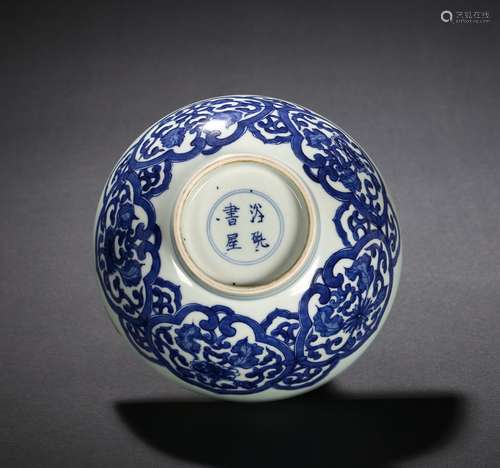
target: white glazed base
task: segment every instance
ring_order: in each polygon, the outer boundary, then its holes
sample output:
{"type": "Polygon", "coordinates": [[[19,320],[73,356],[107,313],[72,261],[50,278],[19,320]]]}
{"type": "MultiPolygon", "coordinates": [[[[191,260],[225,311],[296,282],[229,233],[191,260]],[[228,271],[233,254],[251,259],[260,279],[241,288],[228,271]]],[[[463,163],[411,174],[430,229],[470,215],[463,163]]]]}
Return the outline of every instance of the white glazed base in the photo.
{"type": "Polygon", "coordinates": [[[255,155],[239,155],[220,158],[196,173],[187,183],[177,200],[172,222],[175,245],[181,261],[192,276],[220,294],[247,297],[269,294],[290,282],[301,272],[310,258],[316,244],[317,226],[317,216],[313,200],[307,188],[296,174],[284,165],[271,159],[255,155]]]}

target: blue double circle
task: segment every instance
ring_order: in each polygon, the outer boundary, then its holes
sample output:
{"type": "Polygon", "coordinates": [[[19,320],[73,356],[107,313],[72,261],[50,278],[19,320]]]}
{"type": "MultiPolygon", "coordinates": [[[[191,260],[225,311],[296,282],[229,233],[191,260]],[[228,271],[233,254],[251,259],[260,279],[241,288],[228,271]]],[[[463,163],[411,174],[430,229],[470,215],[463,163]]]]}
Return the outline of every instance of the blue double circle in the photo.
{"type": "Polygon", "coordinates": [[[265,193],[252,189],[245,188],[232,191],[227,193],[218,199],[211,208],[208,215],[206,228],[208,240],[214,250],[220,257],[229,262],[238,265],[254,265],[263,262],[274,254],[279,247],[282,241],[284,233],[284,217],[278,205],[265,193]],[[268,252],[263,256],[253,260],[239,260],[231,258],[226,252],[221,251],[214,241],[211,227],[214,214],[217,208],[228,198],[243,193],[247,193],[261,197],[269,203],[273,208],[279,220],[279,233],[276,241],[268,252]]]}

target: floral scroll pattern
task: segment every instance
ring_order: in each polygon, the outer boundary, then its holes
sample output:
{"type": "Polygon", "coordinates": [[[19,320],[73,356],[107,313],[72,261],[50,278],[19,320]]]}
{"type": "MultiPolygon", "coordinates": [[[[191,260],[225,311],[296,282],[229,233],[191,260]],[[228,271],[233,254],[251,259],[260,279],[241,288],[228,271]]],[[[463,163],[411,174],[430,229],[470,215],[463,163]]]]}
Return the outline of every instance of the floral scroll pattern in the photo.
{"type": "Polygon", "coordinates": [[[342,360],[359,349],[378,328],[391,295],[395,269],[400,253],[400,233],[396,216],[379,173],[364,151],[345,133],[320,116],[300,106],[276,99],[252,96],[228,96],[199,102],[168,115],[152,126],[135,142],[118,163],[106,185],[96,222],[95,247],[97,273],[107,302],[116,315],[125,335],[143,357],[167,369],[184,381],[212,392],[228,394],[251,394],[270,388],[288,390],[308,387],[320,381],[342,360]],[[237,140],[247,132],[267,145],[288,145],[303,165],[304,173],[340,203],[336,213],[332,213],[332,226],[344,244],[344,248],[332,254],[317,272],[294,311],[275,309],[260,323],[223,305],[208,306],[183,302],[181,287],[159,276],[161,235],[151,199],[167,191],[172,177],[172,166],[196,157],[206,157],[237,140]]]}

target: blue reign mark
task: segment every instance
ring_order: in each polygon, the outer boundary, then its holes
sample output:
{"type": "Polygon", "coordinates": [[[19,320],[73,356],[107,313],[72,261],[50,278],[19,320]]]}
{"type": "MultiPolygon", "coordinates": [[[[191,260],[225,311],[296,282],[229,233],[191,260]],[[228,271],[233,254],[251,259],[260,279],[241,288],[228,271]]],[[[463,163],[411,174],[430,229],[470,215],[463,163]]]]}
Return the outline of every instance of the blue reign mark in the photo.
{"type": "Polygon", "coordinates": [[[262,204],[260,203],[255,203],[249,205],[251,217],[250,222],[253,223],[261,223],[263,222],[265,217],[262,211],[262,204]]]}
{"type": "Polygon", "coordinates": [[[260,251],[258,250],[262,248],[264,249],[269,247],[269,244],[268,244],[266,239],[261,231],[256,231],[251,233],[252,242],[253,242],[256,251],[260,251]]]}
{"type": "Polygon", "coordinates": [[[232,190],[225,194],[214,203],[208,214],[206,228],[207,238],[215,253],[230,263],[238,265],[254,265],[262,262],[273,256],[280,246],[283,239],[285,228],[284,217],[279,207],[271,197],[260,191],[249,188],[232,190]],[[249,211],[243,210],[237,221],[230,225],[228,215],[234,216],[240,212],[240,207],[236,202],[228,201],[233,197],[242,194],[248,194],[263,201],[249,204],[249,211]],[[217,222],[221,220],[217,215],[221,209],[226,215],[226,219],[229,229],[224,238],[225,246],[220,245],[220,240],[213,232],[214,218],[217,222]],[[263,231],[264,227],[263,223],[265,218],[262,203],[266,204],[267,212],[271,216],[266,219],[276,219],[278,226],[278,232],[272,243],[265,235],[263,231]],[[256,229],[255,223],[259,224],[260,230],[241,235],[237,228],[246,225],[256,229]],[[236,258],[230,255],[239,251],[250,255],[236,258]],[[256,252],[265,252],[260,255],[251,255],[256,252]],[[245,249],[244,244],[247,244],[245,249]]]}
{"type": "Polygon", "coordinates": [[[225,214],[225,220],[226,218],[228,226],[233,226],[237,224],[237,221],[239,217],[237,213],[241,209],[237,206],[231,203],[227,204],[229,205],[224,206],[223,211],[225,214]]]}
{"type": "Polygon", "coordinates": [[[226,247],[226,251],[241,249],[241,247],[239,244],[238,235],[240,234],[236,233],[229,233],[231,234],[227,234],[227,239],[225,249],[226,247]]]}
{"type": "MultiPolygon", "coordinates": [[[[220,394],[251,394],[271,388],[290,390],[311,386],[325,377],[338,363],[361,347],[379,326],[390,297],[400,250],[400,234],[397,219],[378,171],[364,152],[351,138],[322,117],[302,107],[278,99],[249,96],[228,96],[199,102],[168,115],[150,128],[123,156],[106,185],[95,231],[96,268],[107,302],[116,315],[127,337],[141,355],[193,385],[220,394]],[[172,166],[197,157],[214,154],[221,148],[237,140],[247,132],[265,144],[288,145],[302,163],[305,174],[341,203],[333,218],[333,226],[344,243],[344,248],[332,254],[316,273],[310,285],[301,298],[296,311],[277,309],[270,311],[265,320],[258,322],[222,305],[208,307],[193,303],[183,303],[180,287],[159,276],[161,232],[156,222],[156,214],[150,199],[168,190],[172,174],[172,166]],[[216,121],[225,129],[224,136],[213,126],[205,126],[210,121],[216,121]],[[243,337],[236,342],[231,341],[237,329],[245,331],[243,337]]],[[[237,222],[237,212],[233,212],[227,222],[237,222]]],[[[256,235],[261,249],[266,240],[256,235]]],[[[256,209],[255,223],[261,218],[256,209]]]]}

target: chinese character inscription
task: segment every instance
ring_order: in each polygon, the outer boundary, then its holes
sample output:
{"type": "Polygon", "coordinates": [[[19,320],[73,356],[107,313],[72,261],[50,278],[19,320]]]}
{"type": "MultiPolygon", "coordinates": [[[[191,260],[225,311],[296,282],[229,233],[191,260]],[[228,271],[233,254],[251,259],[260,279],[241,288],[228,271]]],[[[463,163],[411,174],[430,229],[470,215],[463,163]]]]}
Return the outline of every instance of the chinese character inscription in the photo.
{"type": "Polygon", "coordinates": [[[230,192],[221,197],[211,208],[208,218],[207,229],[208,239],[211,245],[221,258],[231,263],[240,264],[255,264],[265,260],[277,249],[281,242],[284,230],[284,219],[280,209],[277,205],[268,195],[253,189],[243,189],[230,192]]]}

